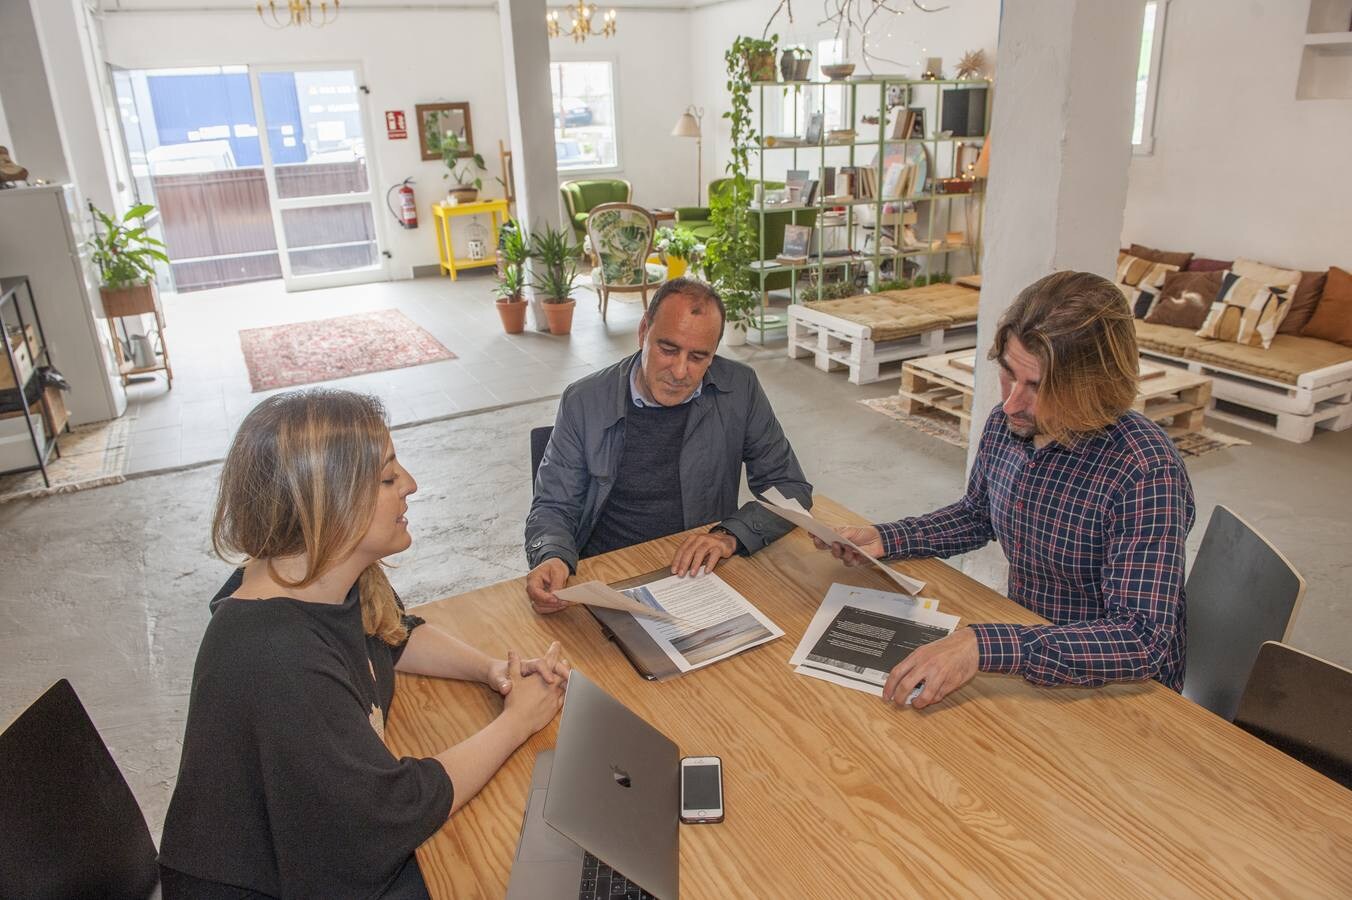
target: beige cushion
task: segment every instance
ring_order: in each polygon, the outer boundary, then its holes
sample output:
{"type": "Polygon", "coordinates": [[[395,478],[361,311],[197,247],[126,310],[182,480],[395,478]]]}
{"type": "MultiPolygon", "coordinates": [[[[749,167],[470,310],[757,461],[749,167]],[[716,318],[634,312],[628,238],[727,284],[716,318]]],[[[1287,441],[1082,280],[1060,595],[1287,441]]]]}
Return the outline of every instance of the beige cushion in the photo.
{"type": "Polygon", "coordinates": [[[872,340],[882,342],[900,339],[953,324],[949,317],[918,308],[913,304],[884,294],[874,295],[861,295],[844,299],[806,302],[805,306],[810,309],[870,327],[872,340]]]}
{"type": "Polygon", "coordinates": [[[1291,304],[1291,294],[1284,289],[1232,271],[1225,275],[1221,290],[1213,302],[1205,320],[1197,332],[1197,336],[1268,348],[1291,304]]]}
{"type": "Polygon", "coordinates": [[[976,321],[978,313],[979,293],[971,288],[940,283],[901,291],[891,291],[883,292],[878,295],[893,298],[906,304],[910,307],[950,318],[954,324],[963,324],[976,321]]]}
{"type": "Polygon", "coordinates": [[[1258,281],[1273,288],[1284,292],[1284,297],[1289,301],[1294,299],[1303,273],[1299,270],[1283,269],[1252,260],[1241,258],[1235,260],[1230,269],[1235,274],[1258,281]]]}
{"type": "Polygon", "coordinates": [[[1208,343],[1207,339],[1198,337],[1193,330],[1167,325],[1157,324],[1137,319],[1135,323],[1138,345],[1143,348],[1178,357],[1184,357],[1186,349],[1208,343]]]}
{"type": "Polygon", "coordinates": [[[1127,300],[1135,318],[1142,319],[1148,315],[1157,299],[1165,278],[1171,273],[1179,271],[1180,266],[1139,257],[1120,251],[1115,279],[1127,300]]]}
{"type": "Polygon", "coordinates": [[[1188,349],[1185,355],[1188,359],[1285,383],[1295,384],[1300,375],[1342,363],[1352,362],[1352,348],[1320,339],[1291,335],[1277,334],[1268,349],[1222,341],[1204,341],[1188,349]]]}

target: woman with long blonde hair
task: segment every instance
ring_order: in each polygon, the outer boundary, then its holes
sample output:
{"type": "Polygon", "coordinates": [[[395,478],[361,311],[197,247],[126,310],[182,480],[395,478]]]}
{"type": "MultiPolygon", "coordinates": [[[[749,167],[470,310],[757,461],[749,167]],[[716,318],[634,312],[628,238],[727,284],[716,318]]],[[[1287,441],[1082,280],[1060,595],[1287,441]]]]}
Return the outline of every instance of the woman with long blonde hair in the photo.
{"type": "Polygon", "coordinates": [[[426,897],[426,890],[412,852],[481,789],[514,750],[557,715],[569,671],[556,642],[538,659],[494,659],[405,611],[380,562],[412,544],[405,513],[417,483],[398,461],[378,399],[343,391],[311,390],[277,395],[261,402],[243,421],[223,467],[212,532],[216,553],[244,561],[211,602],[212,616],[197,656],[178,780],[165,823],[160,857],[165,898],[426,897]],[[433,757],[396,759],[383,744],[383,728],[393,697],[395,671],[483,682],[503,697],[502,712],[477,734],[433,757]]]}

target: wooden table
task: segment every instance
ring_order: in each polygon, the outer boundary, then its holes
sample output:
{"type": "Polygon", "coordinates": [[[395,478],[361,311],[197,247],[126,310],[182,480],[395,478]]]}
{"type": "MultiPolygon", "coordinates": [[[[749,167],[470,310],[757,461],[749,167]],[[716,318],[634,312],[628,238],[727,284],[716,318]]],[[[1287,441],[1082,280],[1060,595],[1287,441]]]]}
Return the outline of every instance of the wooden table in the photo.
{"type": "MultiPolygon", "coordinates": [[[[954,417],[958,424],[959,436],[964,443],[968,441],[974,386],[975,350],[959,350],[953,352],[909,360],[903,364],[900,410],[908,415],[927,409],[954,417]]],[[[1138,393],[1131,407],[1163,427],[1172,436],[1200,431],[1211,400],[1212,380],[1209,376],[1142,359],[1139,364],[1138,393]]]]}
{"type": "MultiPolygon", "coordinates": [[[[887,588],[883,576],[840,566],[798,530],[754,557],[726,560],[717,571],[787,632],[782,639],[664,684],[642,681],[582,608],[546,617],[530,612],[521,578],[417,608],[417,613],[499,655],[510,645],[534,653],[558,638],[575,665],[678,743],[683,755],[718,754],[725,764],[726,822],[680,828],[682,897],[1081,896],[1349,896],[1352,892],[1352,793],[1153,681],[1091,689],[1042,689],[1010,676],[981,675],[942,703],[924,711],[889,709],[872,696],[792,673],[787,661],[831,581],[887,588]]],[[[482,792],[417,852],[433,897],[497,897],[505,892],[536,752],[555,744],[556,722],[524,744],[482,792]]],[[[401,675],[386,738],[396,755],[429,755],[471,735],[495,715],[501,704],[481,686],[401,675]]],[[[1039,622],[1039,618],[939,561],[922,559],[898,567],[930,583],[925,593],[965,621],[1039,622]]],[[[668,564],[679,535],[582,562],[579,576],[614,581],[668,564]]],[[[829,522],[859,521],[851,512],[819,495],[813,511],[829,522]]]]}

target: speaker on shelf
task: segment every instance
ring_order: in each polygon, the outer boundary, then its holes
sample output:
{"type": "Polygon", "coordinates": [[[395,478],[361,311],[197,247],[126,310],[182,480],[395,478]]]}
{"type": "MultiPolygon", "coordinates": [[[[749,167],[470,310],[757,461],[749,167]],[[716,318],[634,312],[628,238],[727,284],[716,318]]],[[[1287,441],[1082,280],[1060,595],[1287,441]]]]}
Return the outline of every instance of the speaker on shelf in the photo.
{"type": "Polygon", "coordinates": [[[975,137],[984,135],[986,131],[986,113],[988,88],[956,88],[944,89],[941,130],[949,132],[956,137],[975,137]]]}

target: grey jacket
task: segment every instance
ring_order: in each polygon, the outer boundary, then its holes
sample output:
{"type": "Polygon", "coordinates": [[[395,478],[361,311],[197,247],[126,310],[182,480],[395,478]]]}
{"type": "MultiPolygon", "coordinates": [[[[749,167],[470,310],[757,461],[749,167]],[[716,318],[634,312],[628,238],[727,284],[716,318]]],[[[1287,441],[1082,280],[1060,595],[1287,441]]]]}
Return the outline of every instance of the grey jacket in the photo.
{"type": "MultiPolygon", "coordinates": [[[[680,453],[680,475],[685,527],[690,528],[720,520],[748,553],[754,553],[791,530],[793,526],[752,502],[737,509],[742,463],[746,463],[748,486],[757,495],[772,486],[810,509],[813,493],[752,369],[745,364],[715,356],[704,376],[701,395],[693,400],[680,453]]],[[[640,358],[638,354],[571,384],[562,395],[554,429],[535,480],[535,494],[525,527],[525,551],[531,568],[548,558],[559,557],[575,572],[580,548],[585,546],[597,523],[618,472],[624,439],[624,417],[630,397],[630,373],[640,358]]]]}

